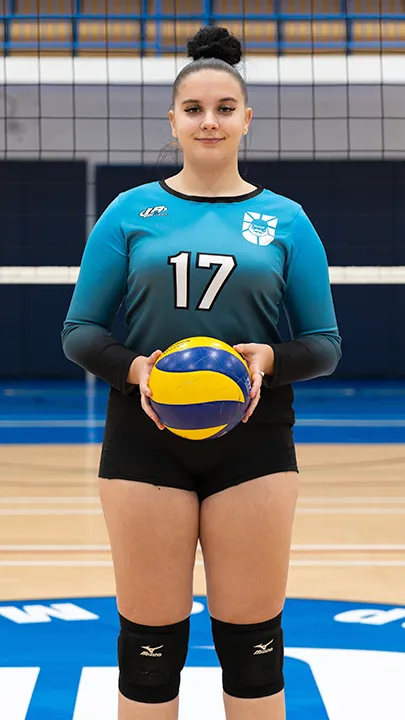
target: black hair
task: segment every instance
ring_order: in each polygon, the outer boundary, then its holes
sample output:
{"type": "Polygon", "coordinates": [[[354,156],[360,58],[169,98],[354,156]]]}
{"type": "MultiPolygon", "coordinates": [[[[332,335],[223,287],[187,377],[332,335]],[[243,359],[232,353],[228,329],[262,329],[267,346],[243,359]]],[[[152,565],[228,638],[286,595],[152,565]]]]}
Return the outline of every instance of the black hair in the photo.
{"type": "Polygon", "coordinates": [[[200,29],[187,43],[187,56],[192,57],[193,61],[186,65],[179,73],[173,85],[172,98],[172,107],[173,107],[180,85],[186,77],[201,70],[207,69],[226,72],[238,81],[245,102],[247,105],[248,97],[246,84],[240,73],[233,67],[241,61],[243,54],[240,41],[225,28],[214,26],[207,26],[200,29]]]}

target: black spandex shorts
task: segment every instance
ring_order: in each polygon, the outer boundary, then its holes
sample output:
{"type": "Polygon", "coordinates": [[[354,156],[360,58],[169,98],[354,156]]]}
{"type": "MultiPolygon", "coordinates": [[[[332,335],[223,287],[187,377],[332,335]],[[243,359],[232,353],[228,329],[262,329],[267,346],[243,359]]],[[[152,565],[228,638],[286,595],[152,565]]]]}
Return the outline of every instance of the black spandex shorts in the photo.
{"type": "Polygon", "coordinates": [[[160,486],[172,487],[196,492],[201,503],[208,496],[257,477],[285,471],[298,471],[293,436],[292,424],[275,424],[268,419],[271,415],[271,393],[263,388],[258,407],[246,424],[242,423],[221,438],[193,441],[179,437],[167,430],[160,431],[141,408],[138,388],[129,397],[111,387],[108,403],[106,422],[98,477],[141,481],[160,486]]]}

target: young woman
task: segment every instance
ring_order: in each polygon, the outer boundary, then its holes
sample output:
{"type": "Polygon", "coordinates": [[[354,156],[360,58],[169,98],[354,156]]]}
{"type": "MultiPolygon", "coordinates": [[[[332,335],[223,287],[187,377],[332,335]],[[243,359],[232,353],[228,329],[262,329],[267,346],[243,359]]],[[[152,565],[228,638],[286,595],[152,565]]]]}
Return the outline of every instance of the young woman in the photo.
{"type": "Polygon", "coordinates": [[[121,630],[119,638],[119,720],[176,720],[180,675],[187,654],[194,560],[198,538],[203,552],[214,642],[223,673],[224,700],[227,720],[280,720],[285,719],[282,618],[298,479],[292,428],[294,421],[292,382],[333,373],[341,354],[324,247],[299,204],[243,180],[238,171],[238,149],[242,136],[248,133],[253,111],[248,106],[246,84],[234,66],[241,60],[240,43],[223,28],[202,28],[187,47],[194,60],[180,72],[175,82],[169,121],[184,158],[182,171],[165,181],[146,184],[119,195],[104,212],[90,235],[63,332],[63,346],[67,357],[111,384],[99,474],[103,508],[112,547],[121,630]],[[242,423],[222,438],[197,442],[186,440],[165,430],[150,406],[149,374],[161,351],[177,340],[196,335],[215,337],[235,346],[248,362],[253,380],[251,402],[242,423]],[[129,331],[125,347],[109,334],[117,309],[125,296],[129,331]],[[280,302],[285,306],[293,339],[282,344],[277,328],[280,302]]]}

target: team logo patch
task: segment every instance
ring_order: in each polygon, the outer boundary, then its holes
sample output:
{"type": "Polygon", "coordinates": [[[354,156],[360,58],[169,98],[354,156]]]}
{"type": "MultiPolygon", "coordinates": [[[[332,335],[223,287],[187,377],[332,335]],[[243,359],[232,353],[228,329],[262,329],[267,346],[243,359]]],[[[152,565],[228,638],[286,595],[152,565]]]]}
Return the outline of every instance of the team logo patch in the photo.
{"type": "Polygon", "coordinates": [[[278,221],[277,217],[258,213],[256,212],[245,212],[243,221],[242,230],[243,237],[248,241],[256,245],[265,246],[269,245],[275,238],[275,232],[278,221]]]}
{"type": "Polygon", "coordinates": [[[139,215],[144,218],[145,218],[153,216],[166,216],[168,213],[168,208],[165,206],[155,206],[153,207],[149,207],[140,212],[139,215]]]}

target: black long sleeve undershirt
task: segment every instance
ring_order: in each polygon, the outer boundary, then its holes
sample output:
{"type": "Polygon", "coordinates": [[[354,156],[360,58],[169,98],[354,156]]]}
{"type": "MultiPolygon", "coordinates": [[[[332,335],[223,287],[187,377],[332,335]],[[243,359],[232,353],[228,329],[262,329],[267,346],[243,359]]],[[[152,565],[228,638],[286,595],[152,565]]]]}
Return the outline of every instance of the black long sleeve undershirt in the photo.
{"type": "MultiPolygon", "coordinates": [[[[63,349],[66,356],[71,360],[125,394],[134,389],[126,380],[131,363],[139,355],[113,338],[106,329],[95,325],[68,324],[63,331],[63,349]]],[[[269,388],[275,388],[296,382],[332,374],[336,367],[341,356],[340,344],[335,336],[318,334],[279,344],[271,344],[275,354],[274,375],[264,377],[264,385],[269,388]]]]}

